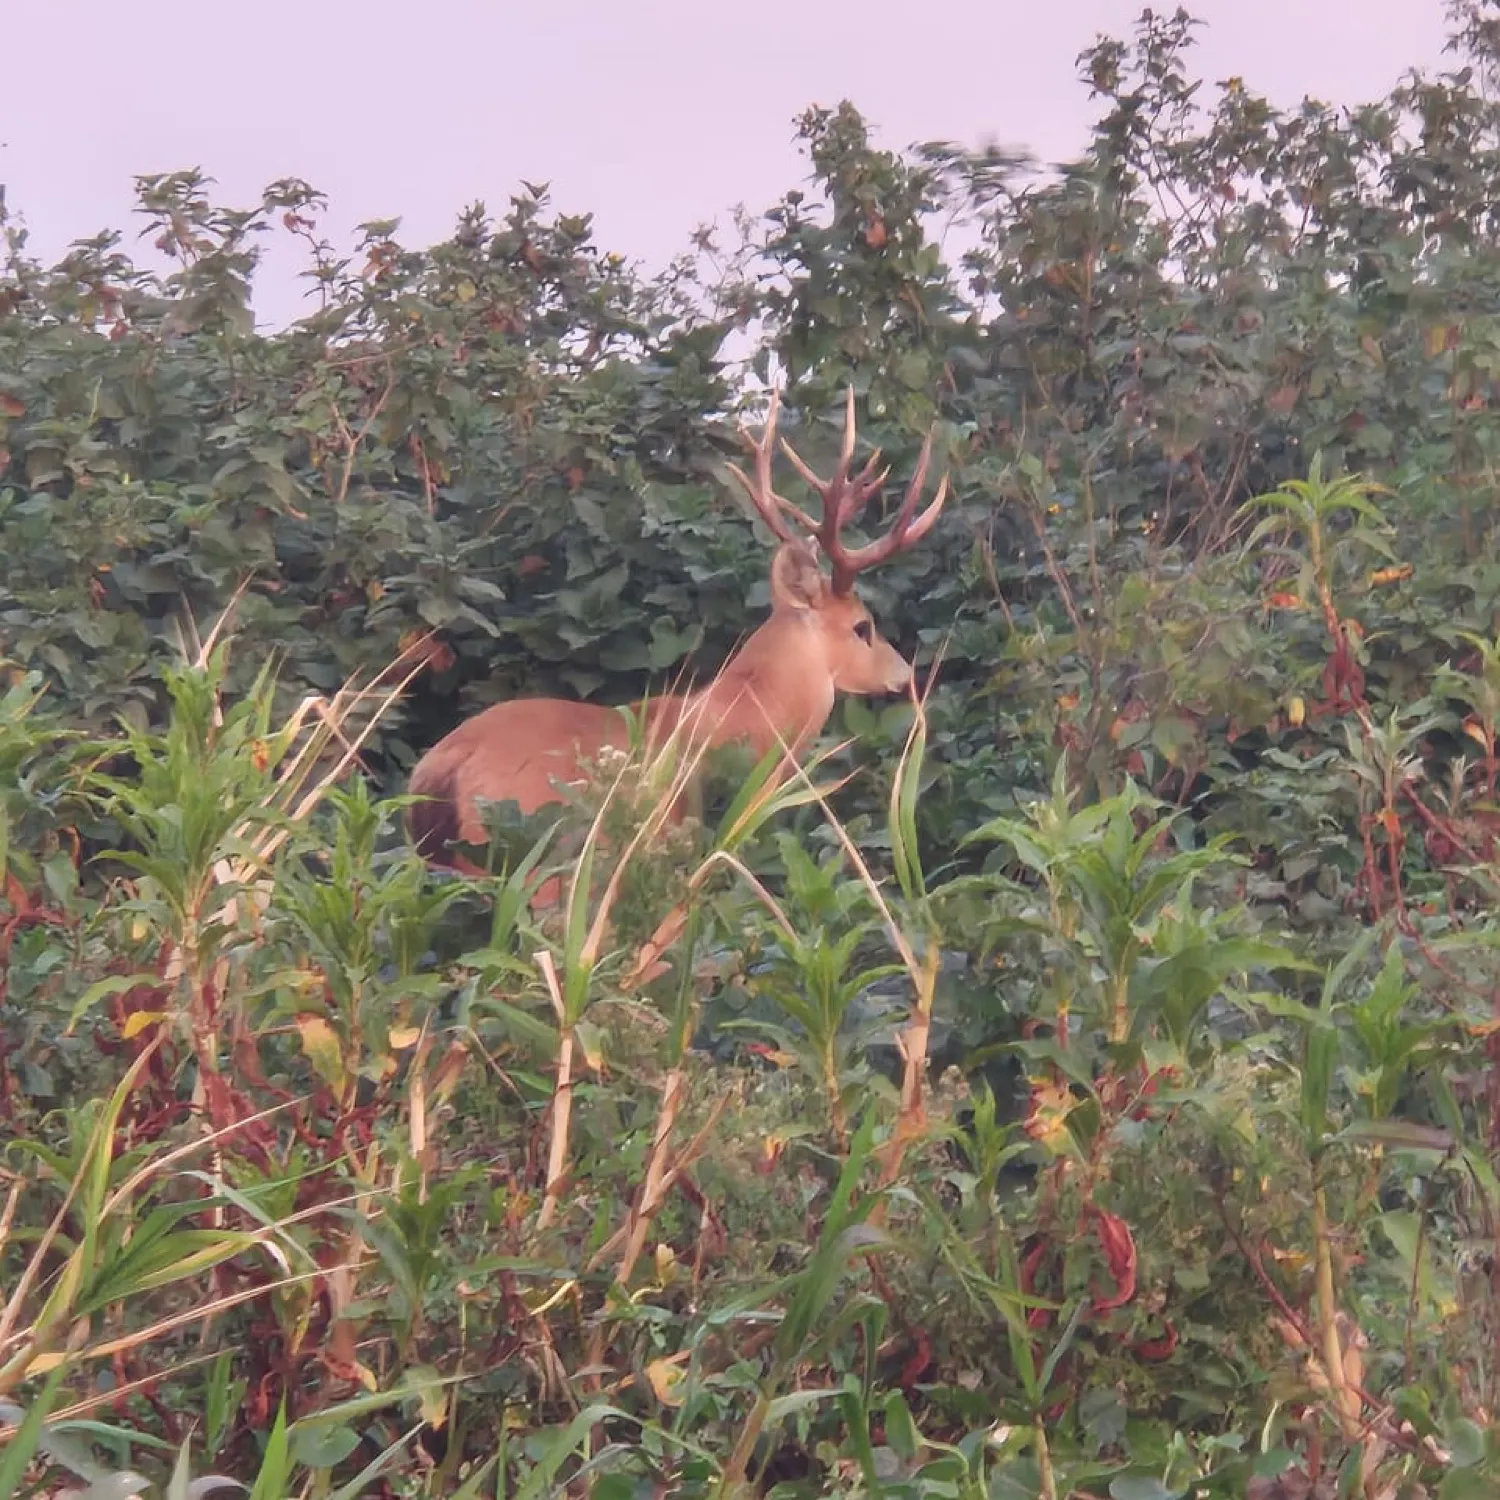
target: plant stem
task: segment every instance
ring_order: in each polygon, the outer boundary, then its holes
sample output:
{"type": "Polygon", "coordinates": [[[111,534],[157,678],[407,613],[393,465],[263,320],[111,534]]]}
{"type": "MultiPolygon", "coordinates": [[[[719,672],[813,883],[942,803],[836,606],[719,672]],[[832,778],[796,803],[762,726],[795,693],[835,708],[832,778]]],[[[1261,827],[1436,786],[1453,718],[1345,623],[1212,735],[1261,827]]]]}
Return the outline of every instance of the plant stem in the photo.
{"type": "Polygon", "coordinates": [[[1342,1344],[1338,1327],[1331,1249],[1325,1191],[1320,1182],[1314,1189],[1313,1200],[1317,1315],[1322,1354],[1341,1427],[1346,1440],[1354,1441],[1360,1433],[1360,1403],[1358,1394],[1349,1388],[1344,1369],[1342,1344]]]}
{"type": "Polygon", "coordinates": [[[842,1099],[838,1072],[835,1037],[830,1036],[822,1050],[823,1085],[828,1101],[831,1125],[840,1152],[845,1153],[848,1148],[847,1118],[842,1099]]]}
{"type": "Polygon", "coordinates": [[[628,1238],[615,1276],[620,1285],[626,1285],[643,1250],[648,1228],[661,1203],[666,1175],[669,1142],[680,1109],[685,1087],[685,1077],[680,1066],[670,1070],[666,1079],[651,1152],[641,1192],[630,1214],[628,1238]]]}
{"type": "Polygon", "coordinates": [[[1052,1462],[1044,1424],[1039,1414],[1034,1418],[1033,1427],[1041,1488],[1039,1494],[1039,1500],[1057,1500],[1057,1482],[1052,1462]]]}
{"type": "Polygon", "coordinates": [[[771,1397],[762,1391],[757,1398],[725,1467],[718,1494],[725,1500],[738,1495],[742,1490],[745,1473],[768,1414],[771,1401],[771,1397]]]}
{"type": "Polygon", "coordinates": [[[568,1019],[551,954],[543,950],[537,954],[537,962],[547,983],[561,1027],[553,1105],[552,1128],[544,1200],[537,1222],[539,1230],[548,1228],[555,1216],[566,1169],[571,1111],[573,1056],[576,1029],[568,1019]]]}
{"type": "MultiPolygon", "coordinates": [[[[882,1187],[889,1186],[898,1177],[907,1144],[920,1135],[925,1123],[924,1084],[931,1030],[931,1020],[940,955],[937,941],[929,936],[919,969],[915,975],[916,1000],[908,1023],[898,1038],[904,1064],[900,1107],[895,1129],[883,1150],[879,1182],[882,1187]]],[[[873,1221],[881,1215],[884,1203],[877,1207],[873,1221]]]]}

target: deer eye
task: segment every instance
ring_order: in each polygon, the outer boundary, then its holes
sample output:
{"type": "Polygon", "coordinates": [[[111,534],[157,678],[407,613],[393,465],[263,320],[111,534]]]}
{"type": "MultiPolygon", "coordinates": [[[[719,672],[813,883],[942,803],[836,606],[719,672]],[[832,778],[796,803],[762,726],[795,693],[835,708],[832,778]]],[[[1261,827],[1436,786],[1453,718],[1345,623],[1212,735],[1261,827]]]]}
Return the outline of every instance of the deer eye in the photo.
{"type": "Polygon", "coordinates": [[[854,625],[854,632],[859,639],[868,646],[873,640],[873,626],[870,620],[861,620],[854,625]]]}

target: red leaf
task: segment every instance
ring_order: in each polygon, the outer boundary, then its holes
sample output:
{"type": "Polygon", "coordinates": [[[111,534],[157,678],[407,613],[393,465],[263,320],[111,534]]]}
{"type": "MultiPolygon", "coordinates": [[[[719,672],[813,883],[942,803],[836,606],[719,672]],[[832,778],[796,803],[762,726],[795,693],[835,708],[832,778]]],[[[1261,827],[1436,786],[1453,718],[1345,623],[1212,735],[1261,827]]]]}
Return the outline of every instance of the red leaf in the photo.
{"type": "Polygon", "coordinates": [[[1095,1208],[1091,1210],[1097,1224],[1099,1240],[1116,1287],[1114,1294],[1106,1298],[1094,1298],[1095,1312],[1105,1312],[1122,1306],[1134,1298],[1136,1289],[1137,1255],[1131,1233],[1125,1222],[1116,1215],[1095,1208]]]}
{"type": "Polygon", "coordinates": [[[1176,1328],[1169,1321],[1161,1338],[1138,1341],[1133,1347],[1138,1357],[1149,1362],[1158,1362],[1169,1358],[1176,1348],[1179,1340],[1176,1328]]]}

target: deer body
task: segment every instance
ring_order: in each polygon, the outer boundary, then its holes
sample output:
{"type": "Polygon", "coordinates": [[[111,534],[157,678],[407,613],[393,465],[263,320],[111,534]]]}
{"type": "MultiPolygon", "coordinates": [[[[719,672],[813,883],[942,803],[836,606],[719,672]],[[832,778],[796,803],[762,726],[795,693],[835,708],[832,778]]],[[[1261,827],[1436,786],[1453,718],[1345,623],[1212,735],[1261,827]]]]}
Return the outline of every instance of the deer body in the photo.
{"type": "MultiPolygon", "coordinates": [[[[852,589],[854,574],[920,538],[931,527],[946,497],[946,480],[922,516],[912,518],[930,454],[930,436],[891,534],[852,553],[841,542],[839,530],[868,500],[886,476],[875,474],[876,455],[852,481],[848,472],[854,441],[852,390],[849,394],[843,460],[832,481],[818,482],[785,443],[787,454],[823,497],[823,521],[817,525],[773,490],[770,481],[777,399],[773,396],[766,432],[755,449],[756,481],[731,469],[780,541],[771,566],[771,613],[708,686],[696,692],[649,700],[644,728],[657,739],[686,721],[685,751],[745,741],[759,758],[780,742],[796,755],[823,730],[839,691],[867,694],[902,692],[911,681],[911,664],[877,632],[869,611],[852,589]],[[788,515],[810,533],[833,563],[832,579],[823,573],[817,549],[788,529],[788,515]]],[[[630,732],[624,715],[614,708],[559,699],[514,699],[491,707],[457,727],[423,756],[411,774],[410,792],[426,800],[414,804],[408,817],[417,848],[432,863],[452,863],[443,847],[453,841],[481,845],[487,842],[479,803],[515,801],[525,815],[562,797],[561,787],[581,777],[581,765],[607,747],[625,748],[630,732]]]]}

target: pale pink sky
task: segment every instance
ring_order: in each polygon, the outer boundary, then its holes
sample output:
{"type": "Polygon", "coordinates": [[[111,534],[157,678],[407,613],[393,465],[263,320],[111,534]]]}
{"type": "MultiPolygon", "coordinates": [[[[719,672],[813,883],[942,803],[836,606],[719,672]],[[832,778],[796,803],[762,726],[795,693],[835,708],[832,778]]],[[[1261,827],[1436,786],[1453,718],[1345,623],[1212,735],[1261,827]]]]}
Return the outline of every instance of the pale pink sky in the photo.
{"type": "MultiPolygon", "coordinates": [[[[5,90],[0,102],[0,177],[43,257],[102,227],[131,227],[131,175],[198,165],[218,180],[220,201],[247,207],[275,177],[301,176],[330,195],[327,225],[339,243],[360,220],[401,216],[403,240],[419,245],[447,235],[458,212],[475,198],[502,212],[521,178],[551,182],[556,209],[594,213],[599,242],[658,269],[703,221],[726,221],[736,202],[758,211],[804,177],[793,141],[793,117],[810,104],[852,99],[890,148],[932,138],[1026,147],[1046,162],[1077,154],[1092,111],[1073,60],[1101,31],[1126,38],[1143,0],[803,0],[783,6],[691,0],[426,0],[245,0],[5,0],[5,90]]],[[[1283,106],[1309,94],[1343,104],[1382,96],[1409,66],[1443,67],[1443,0],[1196,0],[1187,8],[1206,23],[1193,57],[1208,81],[1236,74],[1283,106]]],[[[297,308],[280,254],[263,274],[258,309],[279,321],[297,308]]]]}

